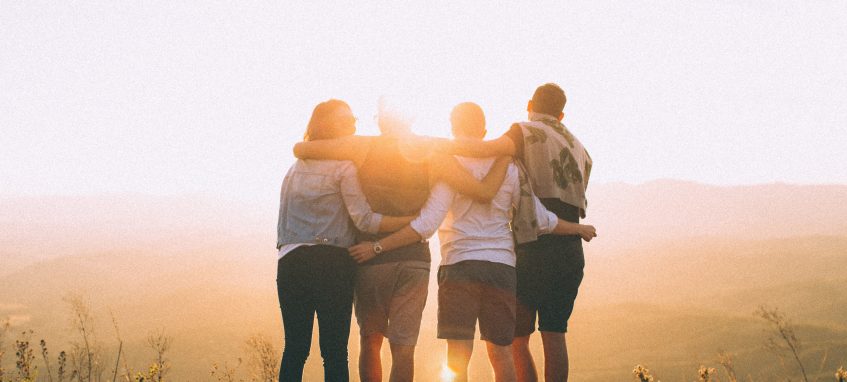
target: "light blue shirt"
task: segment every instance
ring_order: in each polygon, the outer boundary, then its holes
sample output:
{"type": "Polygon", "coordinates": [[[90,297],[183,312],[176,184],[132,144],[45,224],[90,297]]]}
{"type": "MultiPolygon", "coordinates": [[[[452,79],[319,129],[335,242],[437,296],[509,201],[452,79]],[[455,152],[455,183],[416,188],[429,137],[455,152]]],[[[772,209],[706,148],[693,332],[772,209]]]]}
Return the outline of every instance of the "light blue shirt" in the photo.
{"type": "Polygon", "coordinates": [[[297,160],[288,171],[281,188],[277,249],[290,244],[322,244],[345,247],[355,244],[355,228],[370,233],[377,233],[383,216],[372,211],[362,191],[354,164],[349,161],[319,160],[297,160]]]}

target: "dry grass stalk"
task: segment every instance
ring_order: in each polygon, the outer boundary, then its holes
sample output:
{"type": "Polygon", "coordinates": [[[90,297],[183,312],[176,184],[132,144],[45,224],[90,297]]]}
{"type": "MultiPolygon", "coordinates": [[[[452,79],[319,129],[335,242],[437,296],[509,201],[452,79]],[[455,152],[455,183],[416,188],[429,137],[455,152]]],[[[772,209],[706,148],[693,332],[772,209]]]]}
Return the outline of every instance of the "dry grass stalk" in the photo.
{"type": "Polygon", "coordinates": [[[51,382],[53,381],[52,376],[52,371],[50,367],[49,359],[48,354],[48,350],[46,346],[46,340],[42,339],[40,340],[41,352],[45,366],[47,371],[48,381],[51,382]]]}
{"type": "Polygon", "coordinates": [[[21,333],[21,338],[15,342],[16,354],[16,368],[18,375],[18,381],[25,382],[29,382],[34,381],[37,375],[37,368],[34,364],[35,357],[33,353],[33,349],[30,346],[30,341],[33,331],[25,331],[21,333]]]}
{"type": "MultiPolygon", "coordinates": [[[[210,375],[215,378],[219,382],[236,382],[236,377],[235,378],[236,370],[242,365],[242,359],[238,357],[237,361],[238,361],[235,367],[229,367],[227,363],[225,362],[222,369],[217,363],[213,363],[211,368],[210,375]]],[[[243,382],[243,379],[238,378],[237,382],[243,382]]]]}
{"type": "Polygon", "coordinates": [[[271,342],[263,335],[257,334],[250,337],[246,342],[246,351],[251,372],[251,377],[255,380],[263,382],[274,382],[278,376],[279,366],[279,354],[274,348],[271,342]]]}
{"type": "Polygon", "coordinates": [[[817,373],[818,377],[815,377],[815,382],[818,382],[820,378],[819,376],[823,373],[825,366],[829,356],[829,349],[826,349],[822,358],[821,362],[819,366],[819,369],[817,373]]]}
{"type": "Polygon", "coordinates": [[[156,357],[148,372],[150,381],[157,382],[162,382],[165,375],[170,368],[170,366],[165,356],[166,353],[170,348],[172,344],[173,338],[166,335],[163,329],[156,332],[150,333],[147,338],[148,345],[154,350],[156,357]]]}
{"type": "Polygon", "coordinates": [[[5,339],[10,327],[10,321],[7,317],[6,321],[0,324],[0,382],[4,382],[5,371],[2,367],[4,354],[5,354],[5,348],[4,343],[5,339]]]}
{"type": "Polygon", "coordinates": [[[71,379],[76,378],[81,382],[87,382],[100,381],[104,369],[101,350],[97,344],[93,319],[91,312],[90,306],[80,295],[69,295],[64,298],[65,302],[69,304],[71,309],[73,328],[79,333],[82,343],[76,342],[72,343],[71,362],[73,369],[71,379]]]}
{"type": "Polygon", "coordinates": [[[809,382],[805,367],[800,358],[801,346],[801,342],[796,336],[793,325],[776,309],[771,309],[760,305],[757,315],[767,322],[773,329],[775,335],[769,338],[766,343],[766,347],[782,359],[783,352],[788,352],[793,358],[797,365],[804,382],[809,382]]]}
{"type": "Polygon", "coordinates": [[[123,373],[121,376],[125,382],[131,382],[132,378],[132,373],[128,366],[126,359],[123,355],[123,342],[118,325],[117,320],[114,314],[110,308],[110,314],[115,331],[116,339],[118,342],[118,351],[117,358],[115,362],[115,366],[112,381],[115,382],[118,374],[120,362],[123,358],[123,373]]]}
{"type": "Polygon", "coordinates": [[[64,379],[66,371],[67,360],[67,356],[65,351],[61,351],[58,358],[58,365],[57,378],[58,382],[64,382],[64,379]]]}
{"type": "Polygon", "coordinates": [[[728,375],[729,382],[738,382],[737,377],[734,368],[732,359],[732,355],[724,351],[718,352],[719,362],[723,367],[728,375]]]}

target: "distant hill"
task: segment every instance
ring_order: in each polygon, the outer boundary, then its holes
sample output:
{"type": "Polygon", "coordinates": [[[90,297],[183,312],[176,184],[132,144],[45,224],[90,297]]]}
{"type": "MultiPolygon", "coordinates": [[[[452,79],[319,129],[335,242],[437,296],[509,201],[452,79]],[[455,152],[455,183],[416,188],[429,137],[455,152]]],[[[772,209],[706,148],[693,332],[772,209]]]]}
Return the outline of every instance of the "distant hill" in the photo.
{"type": "Polygon", "coordinates": [[[707,238],[658,241],[618,251],[606,252],[593,251],[592,243],[587,244],[585,287],[582,291],[586,304],[624,303],[629,301],[681,305],[689,304],[698,305],[704,300],[710,300],[709,305],[715,307],[742,307],[750,311],[760,304],[797,306],[797,312],[804,312],[803,307],[817,306],[811,310],[818,316],[805,318],[827,319],[830,324],[841,323],[847,327],[842,315],[818,315],[826,306],[847,306],[847,293],[834,293],[845,286],[847,275],[834,269],[835,264],[847,262],[847,236],[810,236],[778,239],[742,240],[719,238],[707,238]],[[771,301],[762,301],[761,294],[773,297],[771,301]],[[798,300],[803,300],[804,305],[798,305],[798,300]]]}
{"type": "Polygon", "coordinates": [[[589,203],[587,220],[597,226],[600,238],[591,246],[599,250],[633,247],[646,242],[665,241],[704,236],[748,240],[820,235],[841,236],[847,234],[847,185],[793,185],[780,183],[744,186],[717,186],[673,180],[658,180],[638,185],[617,183],[590,185],[588,191],[589,203]]]}
{"type": "MultiPolygon", "coordinates": [[[[273,246],[278,205],[259,205],[219,200],[204,196],[159,197],[139,194],[76,197],[70,196],[15,198],[0,198],[0,276],[35,261],[63,255],[151,247],[159,251],[176,252],[229,238],[245,236],[264,236],[269,249],[273,246]]],[[[773,184],[746,186],[716,186],[673,180],[659,180],[637,185],[619,183],[593,184],[589,187],[588,222],[597,225],[600,238],[590,246],[599,251],[634,247],[642,243],[704,236],[725,237],[745,240],[818,235],[847,236],[847,185],[803,185],[773,184]]]]}
{"type": "Polygon", "coordinates": [[[163,197],[135,194],[121,194],[83,197],[67,196],[15,198],[0,199],[0,276],[20,269],[24,266],[42,260],[70,255],[108,252],[145,251],[154,250],[158,253],[180,253],[184,251],[223,245],[245,236],[261,236],[261,242],[270,252],[275,247],[275,207],[266,212],[242,203],[218,200],[201,196],[163,197]]]}

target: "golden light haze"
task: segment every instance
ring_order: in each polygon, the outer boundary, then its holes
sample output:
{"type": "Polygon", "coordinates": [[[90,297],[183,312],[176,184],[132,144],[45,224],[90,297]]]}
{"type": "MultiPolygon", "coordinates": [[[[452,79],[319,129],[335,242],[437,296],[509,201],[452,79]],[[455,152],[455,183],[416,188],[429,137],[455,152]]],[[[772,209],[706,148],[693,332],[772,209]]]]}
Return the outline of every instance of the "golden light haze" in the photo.
{"type": "MultiPolygon", "coordinates": [[[[797,335],[805,341],[804,361],[819,366],[824,352],[830,351],[823,371],[834,370],[847,353],[846,296],[841,292],[847,279],[837,268],[847,260],[846,186],[789,186],[719,187],[664,180],[643,185],[609,184],[594,187],[592,220],[602,235],[586,245],[586,274],[568,335],[574,380],[584,381],[629,380],[633,364],[646,364],[663,380],[685,380],[701,364],[716,365],[717,350],[731,351],[740,375],[749,374],[757,381],[783,376],[776,357],[763,350],[765,325],[752,314],[759,305],[777,306],[797,324],[797,335]]],[[[98,340],[113,358],[116,347],[108,310],[118,318],[129,364],[138,369],[151,360],[145,337],[151,331],[163,329],[174,338],[171,359],[173,380],[204,380],[213,362],[235,364],[248,337],[259,332],[281,347],[280,317],[274,287],[274,211],[210,199],[125,196],[108,198],[81,198],[75,197],[8,199],[0,201],[0,211],[14,213],[0,215],[0,300],[0,317],[12,317],[13,332],[30,327],[57,352],[74,338],[63,297],[72,292],[89,296],[97,323],[98,340]]],[[[446,355],[444,341],[435,339],[436,285],[433,276],[419,344],[416,375],[441,377],[446,355]]],[[[482,342],[476,344],[469,375],[477,381],[492,378],[482,342]]],[[[316,342],[307,365],[307,381],[323,375],[316,342]]],[[[354,322],[350,340],[351,376],[358,358],[357,326],[354,322]]],[[[434,267],[440,259],[438,239],[431,241],[434,267]]],[[[533,342],[538,360],[540,342],[533,342]]]]}
{"type": "MultiPolygon", "coordinates": [[[[759,305],[778,307],[792,319],[805,346],[801,358],[825,379],[847,361],[847,278],[842,271],[847,257],[847,106],[847,3],[843,1],[638,1],[444,2],[116,2],[0,2],[0,323],[8,317],[11,328],[6,349],[21,330],[34,329],[34,339],[46,338],[54,356],[74,339],[63,297],[74,292],[90,298],[98,342],[110,358],[118,349],[109,314],[114,312],[124,338],[126,360],[138,370],[149,366],[148,332],[163,329],[175,338],[170,356],[173,380],[206,380],[213,362],[236,364],[250,335],[261,332],[281,347],[281,326],[274,281],[276,221],[280,183],[293,158],[291,146],[302,138],[311,111],[318,102],[337,97],[351,104],[361,134],[378,134],[374,116],[383,95],[414,120],[414,132],[449,137],[449,112],[458,102],[473,101],[485,110],[489,139],[501,135],[513,122],[526,119],[526,103],[537,85],[556,81],[568,94],[564,122],[588,149],[594,161],[589,189],[588,220],[601,235],[586,246],[586,274],[568,335],[573,380],[593,382],[632,380],[632,366],[645,363],[661,381],[693,381],[698,365],[717,366],[717,350],[732,352],[739,374],[761,381],[798,377],[782,369],[777,358],[763,350],[763,323],[752,314],[759,305]]],[[[435,338],[435,282],[432,276],[415,374],[435,378],[444,372],[445,344],[435,338]]],[[[482,345],[477,343],[469,376],[478,381],[492,378],[482,345]]],[[[307,365],[307,379],[322,375],[316,343],[307,365]]],[[[351,375],[355,376],[358,342],[355,322],[350,340],[351,375]]],[[[434,265],[439,260],[437,239],[432,241],[434,265]]]]}

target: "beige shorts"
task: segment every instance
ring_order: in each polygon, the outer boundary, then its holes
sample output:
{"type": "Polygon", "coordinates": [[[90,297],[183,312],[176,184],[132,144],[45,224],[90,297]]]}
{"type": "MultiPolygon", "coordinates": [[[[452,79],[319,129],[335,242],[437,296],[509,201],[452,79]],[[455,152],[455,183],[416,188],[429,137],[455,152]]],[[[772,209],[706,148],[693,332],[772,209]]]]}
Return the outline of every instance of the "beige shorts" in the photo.
{"type": "Polygon", "coordinates": [[[355,313],[362,337],[378,333],[386,337],[392,345],[416,345],[420,329],[423,310],[427,299],[430,263],[423,261],[399,261],[358,267],[356,276],[354,301],[355,313]]]}

